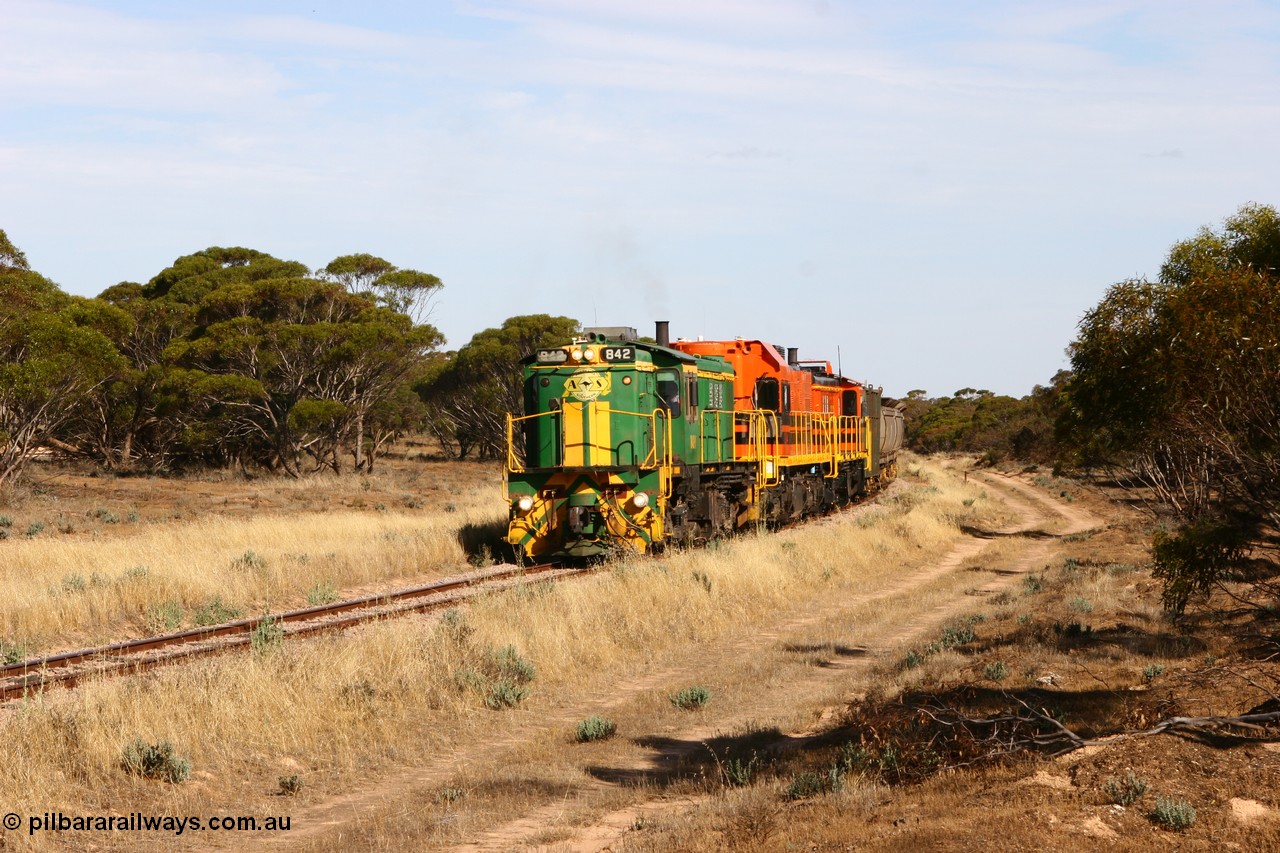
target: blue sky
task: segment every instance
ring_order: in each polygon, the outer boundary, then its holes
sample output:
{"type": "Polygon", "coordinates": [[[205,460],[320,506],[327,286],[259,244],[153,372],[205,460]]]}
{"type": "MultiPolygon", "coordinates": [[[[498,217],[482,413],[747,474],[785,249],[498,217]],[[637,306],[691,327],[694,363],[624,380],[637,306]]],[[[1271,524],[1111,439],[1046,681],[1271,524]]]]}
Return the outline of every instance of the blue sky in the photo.
{"type": "Polygon", "coordinates": [[[669,319],[676,336],[758,337],[843,363],[845,372],[899,395],[917,387],[939,396],[969,385],[1022,396],[1062,367],[1077,320],[1115,280],[1156,273],[1168,246],[1250,202],[1280,204],[1280,4],[1257,2],[921,2],[897,4],[811,0],[558,0],[229,2],[0,0],[0,225],[36,268],[73,293],[93,296],[120,280],[145,281],[180,256],[214,245],[243,245],[319,268],[337,255],[366,251],[444,279],[432,318],[453,346],[515,314],[544,312],[650,331],[653,319],[669,319]]]}

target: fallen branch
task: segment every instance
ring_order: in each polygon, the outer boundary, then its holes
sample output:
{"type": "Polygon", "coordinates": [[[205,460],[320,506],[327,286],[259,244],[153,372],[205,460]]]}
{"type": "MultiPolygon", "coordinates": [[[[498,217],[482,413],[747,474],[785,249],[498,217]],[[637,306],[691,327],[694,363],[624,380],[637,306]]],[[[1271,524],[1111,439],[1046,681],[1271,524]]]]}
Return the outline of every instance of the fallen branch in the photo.
{"type": "Polygon", "coordinates": [[[1037,709],[1015,696],[1011,698],[1024,708],[1023,712],[1007,712],[981,719],[963,714],[953,708],[919,708],[938,725],[963,729],[974,738],[975,744],[989,748],[986,753],[970,761],[952,765],[959,767],[1023,751],[1032,751],[1058,757],[1088,746],[1103,746],[1134,738],[1167,734],[1195,736],[1213,734],[1257,741],[1280,741],[1280,731],[1269,727],[1280,724],[1280,711],[1229,716],[1173,716],[1146,730],[1125,732],[1098,739],[1084,738],[1042,709],[1037,709]]]}

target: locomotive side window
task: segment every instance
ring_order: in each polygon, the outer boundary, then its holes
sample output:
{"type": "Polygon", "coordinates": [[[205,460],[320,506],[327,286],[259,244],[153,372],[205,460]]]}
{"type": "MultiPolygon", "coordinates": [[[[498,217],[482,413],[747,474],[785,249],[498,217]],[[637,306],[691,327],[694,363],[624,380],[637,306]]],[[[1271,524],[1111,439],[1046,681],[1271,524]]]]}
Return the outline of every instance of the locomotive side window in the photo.
{"type": "Polygon", "coordinates": [[[697,420],[697,409],[699,405],[698,380],[697,375],[695,374],[687,377],[687,386],[686,401],[687,405],[686,414],[686,420],[693,422],[697,420]]]}
{"type": "Polygon", "coordinates": [[[779,412],[781,408],[781,399],[778,379],[767,377],[757,379],[755,391],[755,404],[757,409],[779,412]]]}
{"type": "Polygon", "coordinates": [[[672,417],[678,417],[681,413],[680,381],[678,375],[675,371],[664,370],[658,373],[657,384],[657,394],[662,406],[670,412],[672,417]]]}
{"type": "Polygon", "coordinates": [[[854,391],[845,391],[842,395],[842,414],[846,416],[858,416],[862,414],[858,410],[857,393],[854,391]]]}

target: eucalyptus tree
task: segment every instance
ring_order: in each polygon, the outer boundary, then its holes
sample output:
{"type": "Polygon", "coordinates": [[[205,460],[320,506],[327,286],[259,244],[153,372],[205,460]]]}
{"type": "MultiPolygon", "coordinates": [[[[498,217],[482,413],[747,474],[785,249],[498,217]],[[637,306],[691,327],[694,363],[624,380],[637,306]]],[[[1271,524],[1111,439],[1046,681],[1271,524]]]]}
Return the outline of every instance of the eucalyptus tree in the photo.
{"type": "Polygon", "coordinates": [[[1069,405],[1061,427],[1084,460],[1113,465],[1154,490],[1178,519],[1178,529],[1155,537],[1156,572],[1166,581],[1166,605],[1181,611],[1193,594],[1203,593],[1241,567],[1257,547],[1271,542],[1280,526],[1280,252],[1280,218],[1273,207],[1246,204],[1217,231],[1206,229],[1172,247],[1159,281],[1132,280],[1116,283],[1080,323],[1080,333],[1070,350],[1074,373],[1066,394],[1069,405]]]}
{"type": "Polygon", "coordinates": [[[395,393],[442,338],[433,327],[415,324],[407,316],[378,305],[364,295],[353,294],[337,283],[301,277],[232,282],[206,293],[199,303],[194,333],[169,345],[166,356],[175,364],[209,375],[238,377],[234,395],[210,400],[210,414],[227,422],[240,444],[238,456],[248,455],[291,474],[300,473],[300,456],[308,453],[317,463],[341,472],[344,453],[349,450],[358,469],[367,469],[373,463],[366,453],[365,434],[377,405],[395,393]]]}
{"type": "Polygon", "coordinates": [[[412,317],[416,323],[424,324],[431,314],[431,300],[442,286],[441,280],[435,275],[411,269],[400,269],[384,259],[367,253],[339,256],[317,272],[317,277],[339,283],[351,293],[365,296],[391,310],[412,317]]]}
{"type": "Polygon", "coordinates": [[[89,301],[63,293],[55,284],[31,269],[24,254],[0,230],[0,485],[15,479],[35,453],[57,437],[58,431],[72,418],[82,398],[104,384],[122,367],[122,361],[111,340],[94,326],[95,322],[120,318],[104,318],[89,301]]]}

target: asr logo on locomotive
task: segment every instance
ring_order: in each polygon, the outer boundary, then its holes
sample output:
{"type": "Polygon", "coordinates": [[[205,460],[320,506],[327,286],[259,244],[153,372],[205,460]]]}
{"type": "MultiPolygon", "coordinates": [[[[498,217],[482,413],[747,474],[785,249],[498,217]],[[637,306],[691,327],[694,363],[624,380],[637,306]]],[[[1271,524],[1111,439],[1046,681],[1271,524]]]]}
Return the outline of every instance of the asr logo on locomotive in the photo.
{"type": "Polygon", "coordinates": [[[609,374],[603,371],[586,368],[580,368],[567,378],[564,386],[566,394],[570,397],[585,402],[593,401],[603,395],[607,395],[611,389],[611,378],[609,374]]]}

